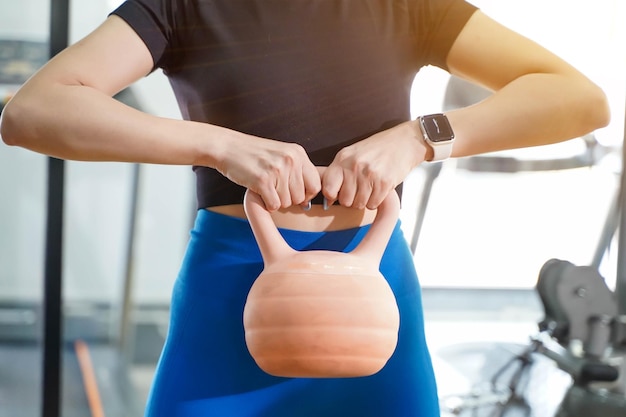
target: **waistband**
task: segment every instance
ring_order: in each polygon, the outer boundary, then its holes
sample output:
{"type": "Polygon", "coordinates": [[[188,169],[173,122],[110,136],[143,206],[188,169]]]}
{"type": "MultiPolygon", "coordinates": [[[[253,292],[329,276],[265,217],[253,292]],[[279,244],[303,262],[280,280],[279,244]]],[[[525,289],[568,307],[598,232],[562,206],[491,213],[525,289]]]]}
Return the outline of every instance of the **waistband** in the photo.
{"type": "MultiPolygon", "coordinates": [[[[304,231],[282,228],[278,228],[280,233],[288,244],[296,250],[316,250],[320,249],[327,250],[350,251],[358,244],[369,229],[370,225],[363,226],[341,230],[327,231],[304,231]]],[[[241,218],[213,212],[205,209],[200,209],[197,214],[192,234],[200,236],[204,235],[215,239],[224,240],[255,241],[248,220],[241,218]]]]}

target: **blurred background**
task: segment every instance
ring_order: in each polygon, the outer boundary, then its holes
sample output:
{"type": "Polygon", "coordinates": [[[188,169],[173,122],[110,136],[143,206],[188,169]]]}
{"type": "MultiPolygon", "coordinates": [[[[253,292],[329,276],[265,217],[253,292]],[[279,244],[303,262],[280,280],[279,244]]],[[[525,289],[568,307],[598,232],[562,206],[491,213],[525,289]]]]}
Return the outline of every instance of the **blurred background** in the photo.
{"type": "MultiPolygon", "coordinates": [[[[609,99],[613,117],[610,125],[586,137],[557,145],[456,160],[416,169],[406,181],[401,218],[405,234],[412,245],[423,290],[427,330],[442,396],[469,389],[472,379],[445,355],[455,346],[465,346],[470,353],[489,343],[525,344],[544,314],[535,290],[539,269],[550,258],[566,259],[577,265],[597,265],[611,289],[616,285],[616,236],[604,229],[615,221],[613,206],[618,192],[624,124],[626,81],[626,2],[615,0],[473,0],[483,11],[562,56],[603,88],[609,99]]],[[[89,407],[84,388],[86,375],[79,347],[87,345],[105,416],[140,416],[168,324],[169,299],[195,214],[194,180],[190,167],[66,162],[63,285],[63,416],[87,416],[89,407]]],[[[46,209],[47,157],[23,150],[0,145],[0,417],[31,417],[41,414],[42,311],[46,209]]],[[[27,77],[48,59],[50,0],[0,0],[0,102],[7,100],[27,77]]],[[[415,116],[471,104],[486,93],[452,78],[440,69],[428,67],[419,72],[413,88],[412,112],[415,116]]],[[[181,118],[165,76],[159,70],[125,90],[117,98],[147,112],[164,117],[181,118]]],[[[70,2],[70,42],[75,42],[96,27],[121,1],[93,0],[70,2]]],[[[568,379],[555,373],[558,382],[550,401],[557,401],[568,379]]],[[[490,360],[483,353],[471,359],[477,364],[490,360]]]]}

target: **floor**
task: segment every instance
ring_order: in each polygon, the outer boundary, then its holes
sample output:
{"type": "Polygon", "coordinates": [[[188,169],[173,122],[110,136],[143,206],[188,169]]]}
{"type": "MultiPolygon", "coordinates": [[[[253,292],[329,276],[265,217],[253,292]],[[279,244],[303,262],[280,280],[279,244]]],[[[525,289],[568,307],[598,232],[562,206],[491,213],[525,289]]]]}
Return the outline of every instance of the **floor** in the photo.
{"type": "MultiPolygon", "coordinates": [[[[522,353],[537,330],[537,320],[541,314],[537,303],[509,296],[498,302],[502,295],[485,293],[464,295],[465,302],[453,302],[461,308],[470,308],[471,300],[482,305],[486,310],[473,308],[464,312],[448,310],[436,307],[444,293],[427,290],[424,297],[426,313],[426,331],[433,360],[442,406],[442,417],[463,416],[481,417],[480,411],[489,412],[489,407],[478,408],[475,414],[464,414],[453,408],[472,399],[472,394],[481,393],[483,399],[497,399],[498,390],[509,383],[513,372],[519,365],[513,360],[499,379],[495,391],[488,383],[491,378],[517,355],[522,353]],[[490,313],[490,308],[496,308],[499,302],[510,304],[508,312],[501,310],[499,314],[490,313]],[[513,308],[517,303],[528,308],[513,308]]],[[[524,389],[528,402],[534,406],[533,414],[526,414],[526,409],[516,410],[512,408],[506,413],[507,417],[552,417],[570,382],[569,377],[548,361],[538,357],[528,375],[533,379],[531,388],[524,389]]],[[[154,371],[153,365],[141,365],[132,368],[130,376],[136,388],[139,400],[145,402],[154,371]]],[[[448,298],[461,297],[460,293],[448,294],[448,298]]],[[[526,297],[532,297],[532,293],[527,293],[526,297]]]]}
{"type": "MultiPolygon", "coordinates": [[[[497,393],[487,383],[490,378],[516,355],[522,352],[528,343],[530,337],[536,330],[536,323],[529,320],[493,320],[461,321],[448,319],[444,317],[434,317],[426,321],[427,337],[431,351],[441,399],[442,417],[463,416],[481,417],[480,410],[488,414],[490,407],[483,407],[474,414],[464,414],[454,408],[464,401],[471,400],[471,393],[482,393],[484,399],[496,398],[497,393]]],[[[524,390],[531,396],[530,401],[534,406],[532,417],[552,417],[570,381],[568,376],[546,361],[537,363],[531,373],[534,380],[534,389],[524,390]]],[[[153,366],[133,366],[131,377],[141,401],[145,402],[154,370],[153,366]]],[[[498,383],[505,384],[509,382],[511,373],[518,364],[512,363],[498,383]]],[[[511,408],[506,415],[510,417],[529,417],[524,410],[517,411],[511,408]]]]}
{"type": "MultiPolygon", "coordinates": [[[[442,417],[458,415],[475,417],[492,416],[494,402],[506,400],[510,392],[509,387],[513,383],[515,373],[523,363],[515,359],[523,354],[529,346],[530,336],[536,332],[536,324],[531,322],[488,321],[478,322],[430,321],[427,325],[427,337],[429,341],[439,390],[442,417]],[[486,406],[471,409],[470,404],[480,404],[482,400],[486,406]]],[[[508,417],[553,417],[562,398],[571,381],[571,377],[555,367],[554,363],[536,354],[532,354],[532,362],[524,373],[524,377],[520,382],[518,392],[523,396],[524,404],[512,404],[504,415],[508,417]]]]}

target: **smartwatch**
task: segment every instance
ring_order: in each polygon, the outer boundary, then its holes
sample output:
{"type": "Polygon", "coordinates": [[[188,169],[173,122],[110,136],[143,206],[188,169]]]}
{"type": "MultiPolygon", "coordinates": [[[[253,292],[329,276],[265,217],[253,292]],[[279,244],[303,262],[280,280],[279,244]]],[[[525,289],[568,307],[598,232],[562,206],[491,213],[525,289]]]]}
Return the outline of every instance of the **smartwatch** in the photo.
{"type": "Polygon", "coordinates": [[[451,156],[454,139],[454,133],[446,115],[441,113],[436,114],[426,115],[418,117],[419,125],[425,141],[433,150],[433,159],[429,162],[441,161],[447,159],[451,156]]]}

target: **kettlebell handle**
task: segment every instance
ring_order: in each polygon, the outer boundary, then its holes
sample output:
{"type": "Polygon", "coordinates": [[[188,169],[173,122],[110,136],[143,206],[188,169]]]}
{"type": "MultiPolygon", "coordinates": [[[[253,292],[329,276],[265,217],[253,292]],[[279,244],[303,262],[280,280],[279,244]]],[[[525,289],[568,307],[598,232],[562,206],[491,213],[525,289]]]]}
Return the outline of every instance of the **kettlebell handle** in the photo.
{"type": "MultiPolygon", "coordinates": [[[[244,209],[255,237],[265,264],[268,265],[279,261],[292,255],[297,251],[290,247],[279,232],[270,214],[266,209],[263,201],[260,195],[248,189],[244,197],[244,209]]],[[[369,230],[360,243],[349,253],[363,258],[366,263],[375,262],[378,268],[387,244],[397,222],[400,209],[399,196],[395,190],[391,190],[387,196],[379,206],[374,220],[369,230]]]]}

